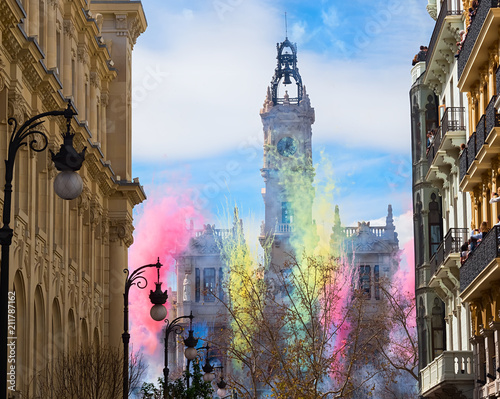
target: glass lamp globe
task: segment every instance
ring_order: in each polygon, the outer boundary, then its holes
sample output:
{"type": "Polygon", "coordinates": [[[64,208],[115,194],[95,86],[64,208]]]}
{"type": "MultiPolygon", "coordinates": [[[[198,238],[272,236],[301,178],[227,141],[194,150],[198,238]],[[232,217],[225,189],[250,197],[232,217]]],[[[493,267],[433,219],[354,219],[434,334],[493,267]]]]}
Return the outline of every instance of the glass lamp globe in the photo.
{"type": "Polygon", "coordinates": [[[205,373],[203,376],[203,380],[206,382],[210,382],[214,380],[215,376],[215,374],[213,373],[205,373]]]}
{"type": "Polygon", "coordinates": [[[157,304],[153,306],[152,307],[150,311],[151,318],[156,321],[161,321],[165,319],[167,315],[167,310],[164,305],[158,304],[157,304]]]}
{"type": "Polygon", "coordinates": [[[61,171],[56,177],[54,181],[54,190],[59,197],[66,200],[71,200],[77,198],[81,193],[83,189],[83,182],[81,176],[77,173],[73,171],[61,171]]]}
{"type": "Polygon", "coordinates": [[[217,391],[217,395],[222,398],[223,397],[227,394],[227,390],[224,388],[219,388],[217,391]]]}
{"type": "Polygon", "coordinates": [[[185,355],[186,359],[191,360],[195,359],[195,358],[197,355],[197,351],[195,348],[187,347],[185,351],[185,355]]]}

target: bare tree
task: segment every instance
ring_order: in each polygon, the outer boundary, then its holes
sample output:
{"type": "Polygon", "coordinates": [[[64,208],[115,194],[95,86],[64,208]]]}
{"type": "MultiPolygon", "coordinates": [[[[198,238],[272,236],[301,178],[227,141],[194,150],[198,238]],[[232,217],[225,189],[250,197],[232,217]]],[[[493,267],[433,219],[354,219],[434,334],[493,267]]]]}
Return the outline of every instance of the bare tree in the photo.
{"type": "MultiPolygon", "coordinates": [[[[123,382],[122,378],[123,362],[123,352],[117,348],[107,347],[90,346],[86,348],[82,347],[77,350],[63,353],[47,365],[44,371],[37,374],[28,390],[22,397],[26,399],[52,398],[79,399],[118,399],[123,397],[123,382]]],[[[132,354],[129,363],[129,387],[139,386],[146,367],[140,355],[132,354]]]]}
{"type": "Polygon", "coordinates": [[[415,315],[416,309],[416,303],[414,294],[402,291],[398,285],[401,282],[395,281],[391,282],[387,281],[381,284],[381,290],[384,301],[384,308],[382,313],[384,316],[385,334],[383,336],[390,337],[386,342],[378,338],[378,342],[379,350],[383,358],[385,369],[392,375],[391,378],[396,378],[396,375],[405,375],[418,382],[418,351],[417,342],[416,319],[415,315]]]}
{"type": "Polygon", "coordinates": [[[376,346],[376,336],[384,330],[380,326],[368,325],[365,310],[366,302],[361,294],[354,289],[349,269],[335,258],[303,255],[300,260],[293,257],[279,270],[270,271],[261,265],[249,267],[247,254],[243,248],[240,253],[230,259],[229,268],[228,301],[223,301],[228,328],[216,337],[217,343],[237,365],[230,376],[231,385],[244,397],[257,398],[266,391],[279,398],[347,398],[367,384],[380,371],[376,370],[359,378],[354,376],[361,366],[371,360],[376,346]]]}

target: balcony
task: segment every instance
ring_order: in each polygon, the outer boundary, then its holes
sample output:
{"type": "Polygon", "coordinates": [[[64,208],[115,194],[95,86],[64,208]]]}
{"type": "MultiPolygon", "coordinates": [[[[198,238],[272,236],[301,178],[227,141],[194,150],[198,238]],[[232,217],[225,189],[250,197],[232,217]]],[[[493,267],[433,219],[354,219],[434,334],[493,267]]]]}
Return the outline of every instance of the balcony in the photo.
{"type": "Polygon", "coordinates": [[[441,9],[434,28],[428,48],[427,57],[427,69],[423,82],[439,92],[441,92],[441,82],[447,81],[441,75],[445,75],[444,71],[447,70],[446,66],[454,61],[454,55],[451,44],[455,45],[456,41],[453,32],[463,29],[463,24],[461,15],[462,11],[451,6],[449,1],[445,1],[441,3],[441,9]]]}
{"type": "Polygon", "coordinates": [[[431,276],[434,276],[438,270],[439,267],[444,264],[448,257],[453,254],[460,259],[460,248],[463,243],[467,241],[469,237],[467,228],[450,228],[438,248],[436,252],[430,261],[431,267],[431,276]]]}
{"type": "Polygon", "coordinates": [[[472,351],[446,351],[434,359],[428,366],[421,370],[420,374],[422,385],[422,395],[426,397],[431,394],[439,395],[452,386],[461,392],[472,391],[474,385],[473,362],[473,355],[472,351]]]}
{"type": "Polygon", "coordinates": [[[430,261],[430,269],[431,277],[429,281],[429,286],[435,289],[436,293],[444,300],[450,296],[455,296],[456,290],[460,288],[459,278],[460,256],[460,248],[463,243],[467,241],[469,237],[467,228],[450,228],[434,255],[430,261]]]}
{"type": "Polygon", "coordinates": [[[485,65],[488,61],[489,53],[489,49],[495,42],[498,38],[498,30],[500,26],[500,10],[498,0],[481,0],[475,16],[468,29],[466,37],[458,57],[458,76],[459,80],[458,85],[460,91],[465,92],[469,91],[479,76],[479,69],[485,65]]]}
{"type": "Polygon", "coordinates": [[[471,135],[467,144],[467,149],[463,151],[460,157],[460,191],[472,191],[476,185],[481,182],[483,172],[491,167],[491,161],[496,158],[500,150],[500,116],[495,109],[495,105],[498,96],[494,95],[486,108],[486,112],[480,119],[476,127],[476,132],[471,135]]]}
{"type": "Polygon", "coordinates": [[[500,265],[498,261],[500,256],[499,242],[500,226],[494,226],[485,236],[474,251],[470,253],[468,258],[460,269],[460,287],[462,300],[469,301],[481,296],[484,291],[490,288],[490,286],[500,279],[500,265]]]}
{"type": "Polygon", "coordinates": [[[436,133],[434,141],[429,148],[427,155],[429,169],[426,176],[426,181],[431,181],[440,178],[445,179],[449,171],[449,167],[455,164],[459,153],[460,145],[465,142],[465,108],[461,107],[448,107],[446,110],[440,123],[440,127],[436,133]],[[446,166],[448,169],[442,168],[446,166]]]}
{"type": "Polygon", "coordinates": [[[294,225],[289,223],[278,223],[276,227],[276,233],[290,233],[294,232],[294,225]]]}

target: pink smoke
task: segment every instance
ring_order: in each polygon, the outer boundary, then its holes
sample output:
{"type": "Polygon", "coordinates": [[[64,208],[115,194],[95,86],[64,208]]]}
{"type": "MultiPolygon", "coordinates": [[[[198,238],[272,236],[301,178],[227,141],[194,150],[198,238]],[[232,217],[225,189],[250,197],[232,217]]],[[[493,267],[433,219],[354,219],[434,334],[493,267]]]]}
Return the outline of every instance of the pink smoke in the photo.
{"type": "MultiPolygon", "coordinates": [[[[158,257],[163,265],[160,272],[160,279],[162,283],[162,291],[168,288],[169,298],[166,305],[173,300],[171,287],[166,287],[175,274],[173,255],[185,248],[189,241],[191,235],[188,226],[191,219],[195,225],[201,225],[204,219],[200,211],[195,205],[192,194],[189,190],[181,190],[177,188],[162,192],[152,193],[143,206],[141,215],[134,234],[134,243],[129,250],[129,267],[132,271],[145,264],[155,264],[158,257]]],[[[159,343],[158,334],[165,324],[151,319],[149,311],[151,307],[149,296],[150,289],[154,290],[157,279],[156,268],[148,268],[144,274],[148,282],[148,287],[142,290],[135,286],[131,287],[129,293],[129,308],[131,323],[130,331],[132,347],[136,350],[141,348],[150,355],[156,352],[159,343]]]]}

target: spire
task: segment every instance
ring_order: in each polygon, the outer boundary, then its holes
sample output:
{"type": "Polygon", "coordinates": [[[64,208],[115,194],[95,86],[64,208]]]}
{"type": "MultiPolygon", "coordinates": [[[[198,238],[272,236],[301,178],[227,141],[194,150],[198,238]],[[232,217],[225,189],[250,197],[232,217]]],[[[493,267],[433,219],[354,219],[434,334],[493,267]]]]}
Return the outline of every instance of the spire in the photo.
{"type": "Polygon", "coordinates": [[[386,218],[386,228],[390,227],[394,227],[393,220],[394,222],[392,210],[392,206],[390,203],[388,206],[388,214],[386,218]]]}
{"type": "Polygon", "coordinates": [[[299,104],[304,95],[302,81],[297,64],[297,48],[296,44],[290,42],[286,36],[285,41],[277,44],[277,66],[275,70],[275,73],[271,81],[272,100],[274,105],[282,104],[284,99],[278,97],[278,87],[281,82],[284,86],[292,84],[292,77],[297,87],[297,97],[289,99],[290,104],[299,104]]]}

